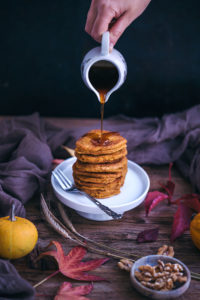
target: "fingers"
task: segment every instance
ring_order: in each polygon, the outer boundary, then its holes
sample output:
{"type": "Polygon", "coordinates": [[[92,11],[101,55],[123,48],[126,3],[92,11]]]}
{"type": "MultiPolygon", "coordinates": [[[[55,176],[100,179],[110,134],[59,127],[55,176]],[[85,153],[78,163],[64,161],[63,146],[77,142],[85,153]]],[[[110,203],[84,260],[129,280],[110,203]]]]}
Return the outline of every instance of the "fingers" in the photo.
{"type": "Polygon", "coordinates": [[[108,30],[110,31],[110,49],[111,51],[114,45],[115,45],[117,41],[124,31],[137,16],[131,18],[130,13],[126,12],[124,13],[120,16],[116,16],[116,14],[115,10],[110,7],[105,6],[107,5],[103,5],[96,7],[95,5],[95,1],[93,0],[90,7],[87,18],[85,29],[88,34],[92,36],[92,38],[99,42],[101,42],[102,34],[108,30]],[[113,25],[109,26],[112,22],[113,18],[115,21],[113,25]]]}
{"type": "Polygon", "coordinates": [[[129,26],[134,19],[136,19],[136,16],[131,18],[127,12],[124,13],[124,14],[120,16],[111,28],[110,31],[110,52],[114,46],[127,27],[129,26]]]}
{"type": "Polygon", "coordinates": [[[101,38],[103,33],[108,30],[109,26],[110,23],[115,16],[115,11],[110,7],[109,7],[105,4],[104,4],[97,6],[95,0],[93,0],[90,7],[87,17],[85,29],[87,33],[93,37],[96,41],[101,42],[101,38]]]}
{"type": "Polygon", "coordinates": [[[110,23],[115,16],[115,12],[114,10],[110,8],[110,9],[103,7],[99,10],[96,20],[95,18],[95,20],[91,31],[91,35],[96,41],[101,42],[102,34],[108,30],[109,26],[110,23]]]}
{"type": "Polygon", "coordinates": [[[119,38],[125,30],[136,18],[140,16],[145,9],[147,7],[151,0],[92,0],[90,8],[87,17],[85,29],[87,33],[93,37],[96,41],[101,42],[101,38],[103,33],[108,30],[110,31],[111,49],[115,45],[119,38]],[[115,20],[113,24],[113,19],[115,20]]]}
{"type": "Polygon", "coordinates": [[[92,34],[91,33],[95,19],[97,15],[97,12],[94,5],[94,1],[92,1],[90,8],[88,12],[87,17],[85,28],[85,30],[88,34],[92,34]]]}

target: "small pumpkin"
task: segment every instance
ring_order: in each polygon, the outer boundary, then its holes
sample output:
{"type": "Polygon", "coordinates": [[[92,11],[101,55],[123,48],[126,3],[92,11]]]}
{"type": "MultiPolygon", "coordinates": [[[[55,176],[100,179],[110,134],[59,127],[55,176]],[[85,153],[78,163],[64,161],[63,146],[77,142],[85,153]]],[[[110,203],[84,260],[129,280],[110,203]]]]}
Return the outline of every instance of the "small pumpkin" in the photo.
{"type": "Polygon", "coordinates": [[[32,251],[36,244],[38,239],[38,233],[36,228],[34,224],[27,219],[15,216],[15,211],[14,213],[15,207],[13,203],[12,207],[11,214],[12,215],[0,218],[0,257],[8,259],[15,259],[20,258],[26,255],[32,251]]]}
{"type": "Polygon", "coordinates": [[[198,213],[193,219],[190,224],[190,231],[192,239],[193,242],[198,249],[200,249],[200,213],[198,213]]]}

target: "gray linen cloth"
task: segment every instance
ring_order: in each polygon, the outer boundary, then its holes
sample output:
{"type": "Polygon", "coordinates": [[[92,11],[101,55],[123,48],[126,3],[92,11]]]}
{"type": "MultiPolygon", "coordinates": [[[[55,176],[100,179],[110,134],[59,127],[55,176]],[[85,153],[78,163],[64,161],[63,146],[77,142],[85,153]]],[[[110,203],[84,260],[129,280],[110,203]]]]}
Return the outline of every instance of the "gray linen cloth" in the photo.
{"type": "Polygon", "coordinates": [[[8,261],[0,259],[0,299],[5,299],[3,300],[10,299],[31,300],[33,300],[35,292],[31,285],[19,275],[14,266],[8,261]]]}

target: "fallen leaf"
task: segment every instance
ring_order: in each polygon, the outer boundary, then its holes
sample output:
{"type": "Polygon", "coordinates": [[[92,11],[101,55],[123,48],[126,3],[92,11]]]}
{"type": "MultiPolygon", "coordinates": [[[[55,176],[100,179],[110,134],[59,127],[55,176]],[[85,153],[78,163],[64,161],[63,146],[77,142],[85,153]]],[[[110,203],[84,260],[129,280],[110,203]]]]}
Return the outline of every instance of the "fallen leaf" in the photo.
{"type": "Polygon", "coordinates": [[[55,251],[49,251],[41,254],[40,257],[47,255],[52,256],[56,259],[57,262],[59,267],[59,271],[64,275],[70,278],[78,280],[89,281],[98,281],[107,280],[103,278],[98,276],[86,274],[85,271],[89,271],[95,269],[100,266],[108,260],[108,258],[92,260],[84,262],[81,261],[87,252],[85,248],[81,246],[77,246],[72,249],[68,254],[69,255],[64,255],[64,253],[62,247],[59,242],[53,241],[49,244],[49,246],[53,244],[56,246],[57,250],[55,251]]]}
{"type": "Polygon", "coordinates": [[[171,241],[174,241],[178,237],[179,237],[188,229],[189,229],[191,217],[193,211],[200,212],[200,195],[194,193],[182,195],[182,196],[174,201],[172,201],[173,193],[174,195],[175,184],[172,180],[171,171],[173,163],[169,163],[169,176],[168,180],[165,184],[158,182],[161,186],[166,192],[166,194],[158,191],[149,192],[145,200],[145,205],[146,217],[152,209],[165,199],[168,199],[168,204],[174,204],[178,205],[177,211],[174,216],[171,237],[171,241]]]}
{"type": "Polygon", "coordinates": [[[169,197],[165,194],[158,191],[148,192],[146,199],[145,197],[145,206],[146,216],[148,216],[148,215],[153,208],[159,204],[159,203],[168,198],[169,197]]]}
{"type": "Polygon", "coordinates": [[[172,180],[171,174],[171,170],[173,165],[173,163],[170,163],[169,166],[169,178],[166,184],[164,184],[160,182],[159,183],[162,188],[167,192],[168,196],[168,203],[171,204],[171,200],[174,193],[175,185],[175,184],[172,180]]]}
{"type": "Polygon", "coordinates": [[[194,211],[198,213],[200,212],[200,195],[193,193],[191,194],[185,194],[179,198],[174,202],[172,203],[176,204],[183,203],[188,207],[192,209],[194,211]]]}
{"type": "Polygon", "coordinates": [[[185,231],[189,229],[190,225],[191,218],[192,214],[192,210],[187,206],[183,203],[179,203],[178,208],[174,216],[172,228],[171,239],[171,241],[173,241],[177,238],[181,236],[185,231]]]}
{"type": "Polygon", "coordinates": [[[58,291],[56,296],[55,296],[54,300],[64,300],[68,299],[73,300],[90,300],[88,299],[90,298],[82,297],[82,295],[86,295],[90,293],[93,287],[93,285],[92,284],[81,286],[76,287],[72,287],[72,284],[68,282],[63,282],[58,291]]]}
{"type": "Polygon", "coordinates": [[[140,243],[149,242],[153,242],[157,240],[159,231],[159,228],[155,228],[151,229],[145,230],[139,233],[136,239],[137,242],[140,243]]]}

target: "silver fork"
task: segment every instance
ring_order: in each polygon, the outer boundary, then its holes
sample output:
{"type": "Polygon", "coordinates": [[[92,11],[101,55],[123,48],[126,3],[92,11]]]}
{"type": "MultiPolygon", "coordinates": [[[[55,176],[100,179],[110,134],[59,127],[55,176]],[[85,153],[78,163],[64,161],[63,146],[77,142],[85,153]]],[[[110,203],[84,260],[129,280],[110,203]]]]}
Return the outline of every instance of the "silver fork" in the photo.
{"type": "Polygon", "coordinates": [[[61,187],[62,189],[68,192],[78,192],[83,195],[85,196],[98,206],[102,211],[114,219],[120,219],[122,216],[122,214],[118,214],[112,210],[108,207],[104,205],[96,199],[91,196],[83,191],[78,189],[77,188],[74,183],[73,184],[62,171],[63,170],[58,169],[54,169],[56,170],[52,171],[53,176],[54,176],[61,187]]]}

